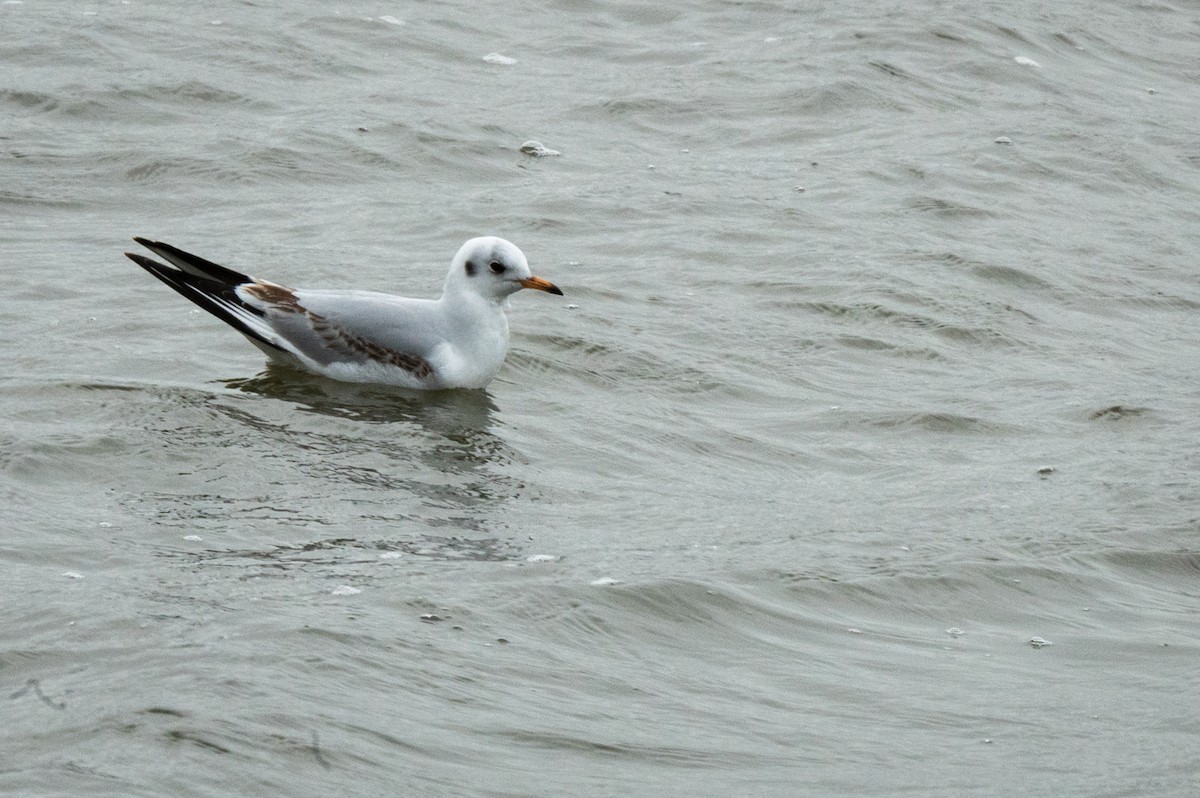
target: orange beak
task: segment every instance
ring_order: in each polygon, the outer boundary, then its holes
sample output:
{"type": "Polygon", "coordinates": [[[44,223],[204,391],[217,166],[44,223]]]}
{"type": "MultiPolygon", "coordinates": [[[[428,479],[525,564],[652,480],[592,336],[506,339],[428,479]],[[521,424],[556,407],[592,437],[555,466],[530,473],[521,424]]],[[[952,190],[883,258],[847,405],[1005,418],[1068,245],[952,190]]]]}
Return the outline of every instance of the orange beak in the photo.
{"type": "Polygon", "coordinates": [[[563,296],[563,292],[556,286],[552,283],[539,277],[531,276],[531,277],[518,281],[523,287],[547,292],[551,294],[563,296]]]}

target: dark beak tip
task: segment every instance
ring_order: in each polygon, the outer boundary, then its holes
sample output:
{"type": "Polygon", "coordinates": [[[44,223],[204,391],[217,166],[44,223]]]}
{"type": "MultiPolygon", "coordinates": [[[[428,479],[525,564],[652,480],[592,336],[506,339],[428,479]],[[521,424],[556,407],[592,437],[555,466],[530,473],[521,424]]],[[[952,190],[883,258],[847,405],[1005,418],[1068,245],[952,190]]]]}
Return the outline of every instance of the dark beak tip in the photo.
{"type": "Polygon", "coordinates": [[[549,289],[549,293],[560,296],[564,295],[562,290],[556,286],[549,289]]]}

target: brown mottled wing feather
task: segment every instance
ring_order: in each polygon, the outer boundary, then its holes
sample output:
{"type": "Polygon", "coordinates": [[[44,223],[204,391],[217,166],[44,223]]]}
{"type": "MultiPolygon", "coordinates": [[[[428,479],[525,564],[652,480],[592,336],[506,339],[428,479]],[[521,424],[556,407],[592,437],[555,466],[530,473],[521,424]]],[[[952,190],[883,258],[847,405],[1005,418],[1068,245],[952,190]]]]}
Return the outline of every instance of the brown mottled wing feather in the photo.
{"type": "MultiPolygon", "coordinates": [[[[241,287],[240,291],[261,303],[275,329],[297,349],[318,363],[327,364],[337,361],[374,362],[403,369],[419,379],[425,379],[433,374],[433,367],[420,355],[390,347],[359,330],[352,329],[335,316],[322,314],[311,309],[290,289],[262,281],[241,287]]],[[[367,299],[358,294],[359,307],[365,310],[369,320],[379,315],[376,304],[395,300],[390,297],[381,301],[376,295],[367,299]]],[[[393,312],[402,315],[397,307],[393,312]]]]}
{"type": "Polygon", "coordinates": [[[418,356],[392,349],[350,331],[338,322],[310,312],[309,317],[312,328],[321,339],[329,350],[352,354],[364,359],[400,368],[410,372],[419,379],[425,379],[433,373],[433,368],[427,361],[418,356]]]}

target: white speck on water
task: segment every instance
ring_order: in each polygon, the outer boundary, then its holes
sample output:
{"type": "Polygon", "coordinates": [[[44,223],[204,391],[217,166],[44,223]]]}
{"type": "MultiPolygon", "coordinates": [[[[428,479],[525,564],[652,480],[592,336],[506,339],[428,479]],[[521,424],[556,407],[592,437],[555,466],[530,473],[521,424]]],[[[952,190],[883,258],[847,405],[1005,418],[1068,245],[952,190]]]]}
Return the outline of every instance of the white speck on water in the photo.
{"type": "Polygon", "coordinates": [[[520,148],[520,152],[536,157],[560,156],[562,152],[547,148],[538,141],[534,140],[530,140],[523,143],[520,148]]]}
{"type": "Polygon", "coordinates": [[[565,308],[572,310],[579,309],[580,305],[573,303],[568,303],[565,308]]]}
{"type": "Polygon", "coordinates": [[[647,167],[648,169],[652,170],[656,168],[657,167],[653,164],[648,164],[647,167]]]}
{"type": "Polygon", "coordinates": [[[1156,94],[1157,90],[1153,88],[1146,88],[1146,92],[1149,94],[1156,94]]]}
{"type": "Polygon", "coordinates": [[[610,586],[620,584],[621,580],[610,577],[602,577],[589,582],[593,586],[610,586]]]}
{"type": "Polygon", "coordinates": [[[393,551],[387,551],[379,554],[379,559],[384,560],[389,560],[398,559],[403,556],[403,552],[393,551]]]}
{"type": "Polygon", "coordinates": [[[391,25],[405,25],[404,21],[396,17],[389,15],[383,15],[378,17],[378,20],[391,25]]]}
{"type": "Polygon", "coordinates": [[[1050,642],[1040,637],[1034,637],[1029,640],[1029,645],[1034,648],[1040,648],[1054,645],[1050,642]]]}
{"type": "Polygon", "coordinates": [[[497,52],[493,52],[483,56],[483,60],[489,63],[501,65],[511,65],[517,63],[516,59],[510,57],[497,52]]]}
{"type": "Polygon", "coordinates": [[[78,572],[69,571],[63,573],[62,576],[66,578],[73,579],[83,579],[84,575],[78,572]]]}
{"type": "Polygon", "coordinates": [[[209,24],[213,26],[219,26],[224,24],[223,20],[211,20],[209,24]]]}
{"type": "Polygon", "coordinates": [[[998,136],[994,141],[994,143],[1001,144],[1013,144],[1012,139],[1006,136],[998,136]]]}
{"type": "Polygon", "coordinates": [[[361,589],[353,586],[344,585],[335,588],[330,591],[332,595],[343,596],[360,594],[362,591],[361,589]]]}
{"type": "Polygon", "coordinates": [[[1052,466],[1046,465],[1038,468],[1036,473],[1040,475],[1048,475],[1053,473],[1057,470],[1052,466]]]}
{"type": "Polygon", "coordinates": [[[1014,61],[1018,64],[1024,66],[1028,66],[1041,69],[1041,65],[1033,59],[1023,56],[1015,56],[1014,61]]]}
{"type": "Polygon", "coordinates": [[[685,154],[690,153],[690,149],[685,148],[680,151],[685,154]]]}
{"type": "Polygon", "coordinates": [[[965,634],[965,631],[956,627],[952,627],[948,629],[947,628],[946,633],[955,638],[959,637],[965,634]]]}
{"type": "Polygon", "coordinates": [[[99,522],[98,526],[102,528],[109,528],[113,525],[109,522],[99,522]]]}
{"type": "Polygon", "coordinates": [[[531,555],[526,558],[526,562],[533,563],[538,563],[553,562],[559,559],[556,555],[546,554],[534,554],[536,555],[531,555]]]}
{"type": "Polygon", "coordinates": [[[194,542],[198,542],[202,541],[202,536],[191,534],[193,535],[187,535],[182,538],[186,541],[194,542]]]}
{"type": "Polygon", "coordinates": [[[847,632],[854,634],[863,634],[862,630],[854,627],[849,627],[851,628],[847,628],[847,632]]]}

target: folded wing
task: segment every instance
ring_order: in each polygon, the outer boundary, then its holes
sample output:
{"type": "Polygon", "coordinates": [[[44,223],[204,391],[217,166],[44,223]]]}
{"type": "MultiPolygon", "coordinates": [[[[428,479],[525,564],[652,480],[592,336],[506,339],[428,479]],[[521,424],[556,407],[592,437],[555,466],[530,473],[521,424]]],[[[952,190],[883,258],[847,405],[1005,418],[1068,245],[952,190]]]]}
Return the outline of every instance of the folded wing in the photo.
{"type": "Polygon", "coordinates": [[[392,367],[407,373],[414,383],[425,383],[435,376],[430,357],[443,340],[436,326],[432,301],[400,298],[372,292],[350,291],[298,291],[229,269],[164,243],[136,237],[136,241],[172,265],[167,265],[132,252],[125,255],[179,293],[239,331],[270,356],[285,360],[295,360],[319,372],[336,364],[357,363],[392,367]]]}

